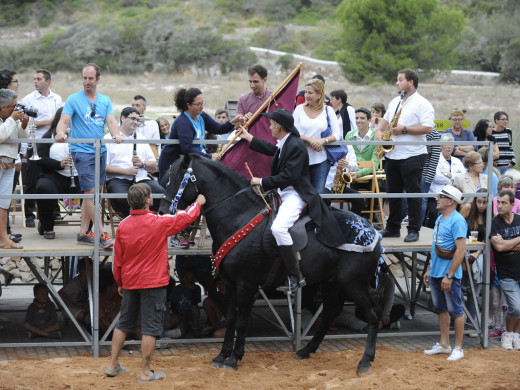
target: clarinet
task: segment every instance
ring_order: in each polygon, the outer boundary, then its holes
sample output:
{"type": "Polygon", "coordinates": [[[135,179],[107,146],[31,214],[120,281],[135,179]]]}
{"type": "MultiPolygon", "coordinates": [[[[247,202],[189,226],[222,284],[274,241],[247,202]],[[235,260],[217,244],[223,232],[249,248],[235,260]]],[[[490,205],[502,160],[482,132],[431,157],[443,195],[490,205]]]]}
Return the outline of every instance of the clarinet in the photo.
{"type": "MultiPolygon", "coordinates": [[[[70,177],[71,179],[70,188],[76,188],[76,186],[73,171],[73,163],[69,166],[70,172],[70,177]]],[[[72,158],[70,144],[69,142],[68,147],[69,152],[68,157],[72,158]]]]}
{"type": "MultiPolygon", "coordinates": [[[[135,142],[133,145],[133,156],[137,156],[137,150],[136,152],[137,145],[135,142]]],[[[135,129],[133,135],[134,141],[136,140],[136,136],[137,132],[135,129]]],[[[134,175],[133,180],[133,184],[137,183],[136,182],[136,175],[134,175]]]]}

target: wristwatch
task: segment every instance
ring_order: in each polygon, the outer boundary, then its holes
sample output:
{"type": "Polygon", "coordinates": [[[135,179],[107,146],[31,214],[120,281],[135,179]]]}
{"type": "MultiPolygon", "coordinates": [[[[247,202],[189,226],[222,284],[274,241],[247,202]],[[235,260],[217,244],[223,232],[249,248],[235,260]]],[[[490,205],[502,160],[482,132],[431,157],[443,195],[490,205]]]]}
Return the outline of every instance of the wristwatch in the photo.
{"type": "Polygon", "coordinates": [[[407,134],[407,128],[405,125],[402,132],[402,134],[407,134]]]}
{"type": "Polygon", "coordinates": [[[146,164],[144,161],[141,167],[142,169],[146,169],[146,164]]]}
{"type": "Polygon", "coordinates": [[[446,277],[450,280],[452,280],[454,276],[454,274],[448,273],[447,272],[446,277]]]}

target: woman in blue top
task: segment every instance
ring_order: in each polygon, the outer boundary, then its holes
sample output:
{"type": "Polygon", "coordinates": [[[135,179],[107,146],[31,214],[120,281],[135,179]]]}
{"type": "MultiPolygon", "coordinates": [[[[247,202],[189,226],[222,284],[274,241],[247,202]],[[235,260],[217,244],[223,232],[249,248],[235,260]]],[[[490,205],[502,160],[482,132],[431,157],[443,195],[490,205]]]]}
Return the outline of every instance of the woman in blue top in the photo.
{"type": "Polygon", "coordinates": [[[163,147],[159,161],[159,180],[161,180],[171,164],[182,154],[187,153],[197,153],[217,161],[219,157],[217,153],[209,154],[205,153],[202,144],[193,144],[193,140],[203,140],[205,135],[205,131],[217,134],[225,134],[231,132],[236,124],[243,124],[244,121],[242,116],[237,116],[231,121],[221,124],[217,122],[210,116],[203,111],[204,99],[201,91],[197,88],[182,88],[175,92],[174,99],[177,109],[182,113],[175,120],[172,126],[169,139],[178,139],[180,144],[170,144],[163,147]]]}

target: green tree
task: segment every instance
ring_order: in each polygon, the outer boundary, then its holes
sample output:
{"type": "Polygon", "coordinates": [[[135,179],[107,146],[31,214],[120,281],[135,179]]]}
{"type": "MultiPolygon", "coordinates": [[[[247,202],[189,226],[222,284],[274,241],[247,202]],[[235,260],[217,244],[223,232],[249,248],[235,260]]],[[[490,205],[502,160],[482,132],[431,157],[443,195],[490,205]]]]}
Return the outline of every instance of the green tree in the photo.
{"type": "Polygon", "coordinates": [[[343,35],[342,48],[336,52],[336,59],[341,63],[346,76],[357,82],[390,81],[394,79],[398,70],[404,68],[419,68],[425,71],[436,69],[447,69],[457,62],[457,54],[454,50],[462,39],[460,34],[465,24],[462,13],[447,6],[442,6],[439,0],[344,0],[338,8],[338,19],[341,23],[343,35]]]}
{"type": "Polygon", "coordinates": [[[509,43],[504,52],[500,61],[500,65],[502,73],[502,79],[505,81],[509,81],[513,82],[520,83],[520,38],[517,38],[509,43]]]}

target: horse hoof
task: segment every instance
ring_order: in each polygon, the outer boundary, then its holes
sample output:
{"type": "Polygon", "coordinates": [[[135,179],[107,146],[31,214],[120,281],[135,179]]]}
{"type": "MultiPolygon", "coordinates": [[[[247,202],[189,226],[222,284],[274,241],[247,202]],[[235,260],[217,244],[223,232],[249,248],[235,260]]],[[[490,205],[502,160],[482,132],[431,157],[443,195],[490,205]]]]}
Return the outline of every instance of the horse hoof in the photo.
{"type": "Polygon", "coordinates": [[[235,371],[239,370],[238,369],[238,365],[237,364],[231,365],[233,364],[228,364],[224,363],[221,367],[225,369],[229,369],[235,371]]]}
{"type": "Polygon", "coordinates": [[[214,360],[215,361],[212,361],[211,365],[214,367],[218,368],[222,368],[223,367],[223,363],[222,362],[218,362],[214,360]]]}
{"type": "Polygon", "coordinates": [[[372,369],[370,364],[366,366],[358,366],[357,371],[357,375],[360,376],[366,375],[370,373],[372,369]]]}
{"type": "Polygon", "coordinates": [[[295,359],[298,360],[308,359],[310,358],[310,354],[302,351],[298,351],[295,355],[295,359]]]}

